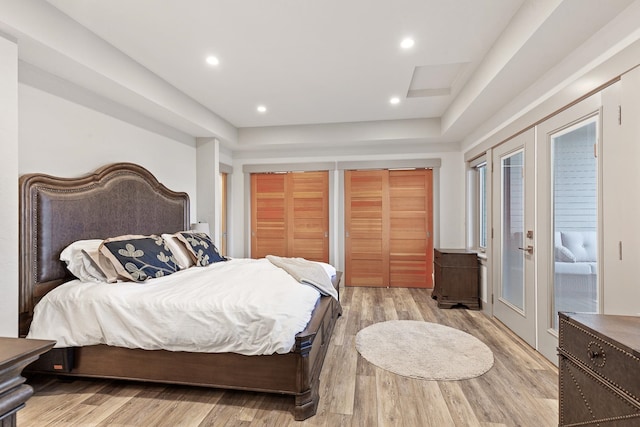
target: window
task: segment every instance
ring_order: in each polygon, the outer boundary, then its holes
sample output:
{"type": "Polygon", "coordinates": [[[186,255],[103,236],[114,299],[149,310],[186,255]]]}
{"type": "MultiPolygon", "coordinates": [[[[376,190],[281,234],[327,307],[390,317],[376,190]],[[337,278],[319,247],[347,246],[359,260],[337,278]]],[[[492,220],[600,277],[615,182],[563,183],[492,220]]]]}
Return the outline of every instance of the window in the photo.
{"type": "Polygon", "coordinates": [[[482,157],[470,162],[468,172],[468,187],[470,190],[468,193],[468,216],[469,220],[468,225],[468,247],[481,252],[485,252],[487,247],[487,219],[488,209],[487,190],[488,182],[486,157],[482,157]]]}
{"type": "Polygon", "coordinates": [[[478,173],[478,188],[477,192],[478,196],[478,247],[486,251],[487,243],[487,217],[486,190],[487,182],[486,178],[487,172],[486,162],[477,166],[476,169],[478,173]]]}

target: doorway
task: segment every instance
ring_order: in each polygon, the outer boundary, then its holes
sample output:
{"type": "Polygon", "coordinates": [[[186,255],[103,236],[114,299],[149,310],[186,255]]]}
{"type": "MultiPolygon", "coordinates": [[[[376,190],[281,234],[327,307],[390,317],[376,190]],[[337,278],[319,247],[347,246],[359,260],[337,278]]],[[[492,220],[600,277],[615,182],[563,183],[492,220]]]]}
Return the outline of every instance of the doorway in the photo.
{"type": "Polygon", "coordinates": [[[558,311],[598,313],[601,307],[599,277],[600,218],[599,197],[600,191],[598,145],[600,130],[599,96],[594,95],[514,137],[493,149],[493,169],[492,178],[493,278],[494,316],[551,361],[557,364],[558,328],[558,311]]]}

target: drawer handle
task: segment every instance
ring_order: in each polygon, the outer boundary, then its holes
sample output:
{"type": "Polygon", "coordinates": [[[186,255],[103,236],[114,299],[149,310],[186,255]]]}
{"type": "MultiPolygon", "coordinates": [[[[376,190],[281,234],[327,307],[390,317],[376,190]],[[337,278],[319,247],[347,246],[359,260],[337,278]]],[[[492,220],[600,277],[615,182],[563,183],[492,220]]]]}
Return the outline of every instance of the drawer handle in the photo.
{"type": "Polygon", "coordinates": [[[603,368],[606,363],[606,355],[603,347],[599,343],[592,341],[587,347],[587,354],[590,360],[596,367],[603,368]]]}

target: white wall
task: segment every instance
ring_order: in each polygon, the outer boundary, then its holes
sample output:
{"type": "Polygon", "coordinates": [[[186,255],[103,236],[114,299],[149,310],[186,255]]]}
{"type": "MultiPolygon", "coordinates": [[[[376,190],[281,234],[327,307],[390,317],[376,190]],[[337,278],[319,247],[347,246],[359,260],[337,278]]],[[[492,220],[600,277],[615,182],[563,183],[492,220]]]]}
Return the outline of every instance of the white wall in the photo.
{"type": "Polygon", "coordinates": [[[0,221],[2,228],[0,235],[0,270],[2,274],[0,278],[0,336],[16,337],[18,333],[18,188],[18,111],[17,103],[18,91],[18,49],[16,43],[0,36],[0,147],[3,163],[0,172],[0,221]]]}
{"type": "Polygon", "coordinates": [[[462,152],[452,152],[450,153],[443,153],[438,156],[443,161],[440,170],[440,180],[439,193],[440,209],[439,246],[442,248],[465,248],[465,165],[462,152]]]}
{"type": "Polygon", "coordinates": [[[192,223],[196,218],[196,153],[195,138],[192,144],[177,141],[135,126],[129,123],[24,84],[19,84],[19,151],[18,174],[39,172],[57,176],[75,177],[87,174],[104,165],[116,162],[133,162],[147,168],[157,179],[171,190],[188,192],[190,199],[192,223]]]}
{"type": "Polygon", "coordinates": [[[638,280],[638,262],[640,258],[640,226],[637,215],[640,211],[640,171],[637,166],[640,150],[640,66],[622,76],[621,81],[606,89],[603,94],[602,170],[602,190],[601,211],[602,241],[598,272],[601,276],[602,304],[603,313],[608,314],[640,316],[640,284],[638,280]],[[621,106],[621,117],[619,122],[617,106],[621,106]]]}

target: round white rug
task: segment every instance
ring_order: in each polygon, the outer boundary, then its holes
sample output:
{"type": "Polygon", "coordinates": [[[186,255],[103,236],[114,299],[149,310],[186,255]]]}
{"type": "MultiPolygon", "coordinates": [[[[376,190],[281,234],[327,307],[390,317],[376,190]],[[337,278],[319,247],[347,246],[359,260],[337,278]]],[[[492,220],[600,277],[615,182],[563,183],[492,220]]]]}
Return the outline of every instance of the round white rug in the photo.
{"type": "Polygon", "coordinates": [[[476,377],[485,373],[493,366],[494,360],[492,351],[482,342],[468,333],[439,324],[420,321],[394,320],[374,324],[359,331],[356,336],[356,348],[363,357],[374,365],[402,376],[431,380],[460,380],[476,377]]]}

